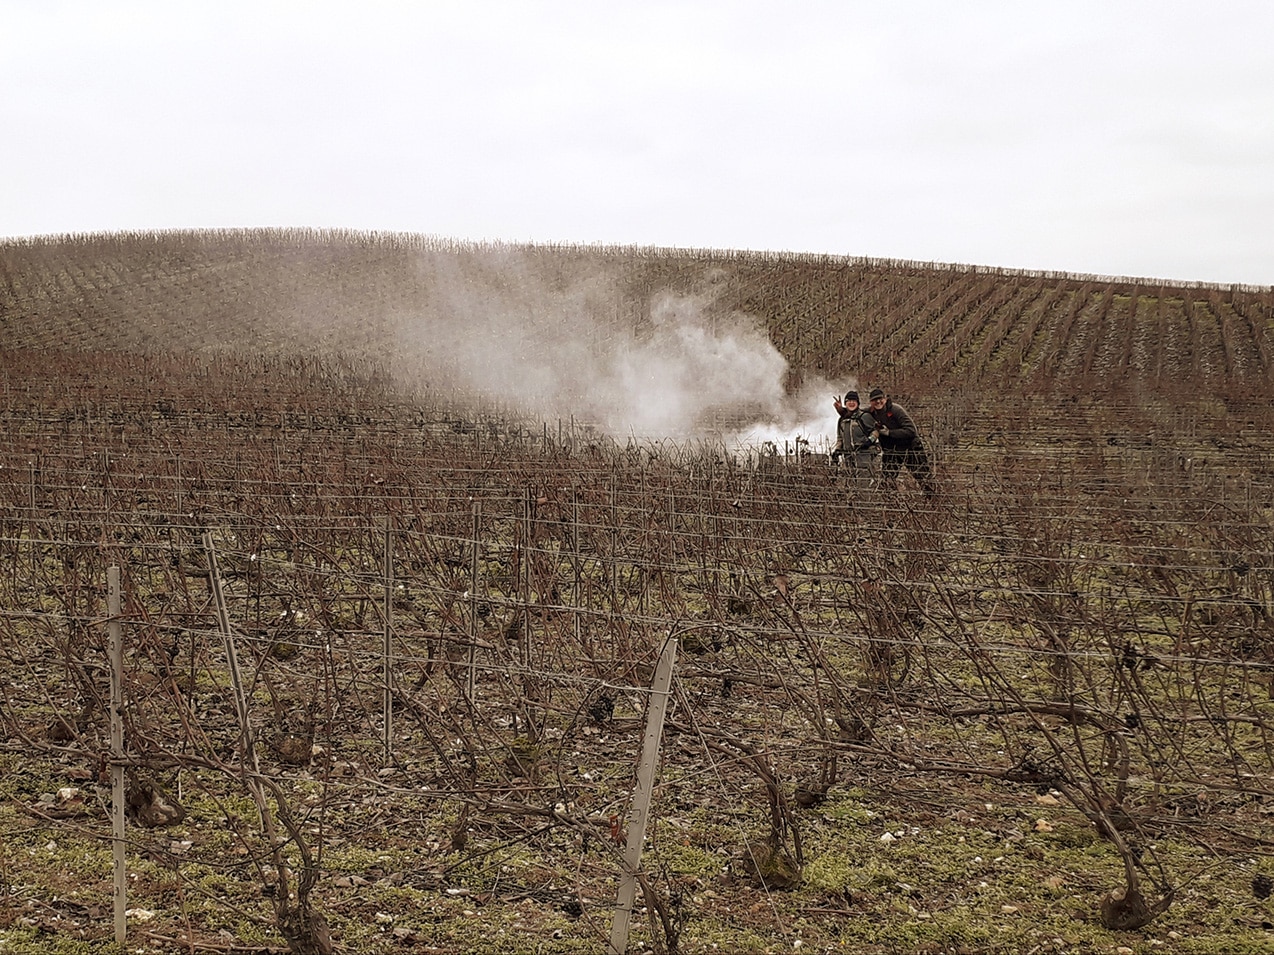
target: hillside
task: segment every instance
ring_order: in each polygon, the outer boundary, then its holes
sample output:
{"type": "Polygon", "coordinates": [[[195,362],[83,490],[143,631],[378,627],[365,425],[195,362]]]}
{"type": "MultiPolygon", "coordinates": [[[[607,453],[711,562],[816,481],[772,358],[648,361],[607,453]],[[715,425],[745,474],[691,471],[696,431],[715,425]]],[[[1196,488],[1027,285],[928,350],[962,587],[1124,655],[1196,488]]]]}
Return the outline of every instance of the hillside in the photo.
{"type": "Polygon", "coordinates": [[[346,354],[386,357],[400,353],[405,330],[438,311],[497,307],[525,324],[531,340],[545,304],[585,300],[594,335],[649,322],[652,297],[662,291],[695,296],[720,314],[743,312],[764,324],[774,345],[793,364],[793,374],[889,382],[898,393],[1067,396],[1097,391],[1135,404],[1204,395],[1240,402],[1274,400],[1274,290],[1263,287],[1162,284],[1154,280],[1021,272],[873,259],[697,250],[459,244],[422,237],[297,230],[98,235],[24,240],[0,243],[0,331],[9,349],[346,354]]]}

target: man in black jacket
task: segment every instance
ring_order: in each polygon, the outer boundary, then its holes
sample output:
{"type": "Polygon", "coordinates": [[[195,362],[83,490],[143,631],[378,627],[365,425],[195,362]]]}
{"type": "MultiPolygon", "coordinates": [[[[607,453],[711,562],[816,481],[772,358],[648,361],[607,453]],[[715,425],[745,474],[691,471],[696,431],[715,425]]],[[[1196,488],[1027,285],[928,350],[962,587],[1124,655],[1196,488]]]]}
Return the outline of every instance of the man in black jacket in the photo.
{"type": "Polygon", "coordinates": [[[893,401],[881,388],[877,387],[870,392],[869,401],[870,412],[877,424],[882,455],[882,479],[886,487],[896,486],[898,472],[904,466],[910,471],[927,497],[932,497],[935,492],[932,470],[923,444],[912,420],[903,406],[893,401]]]}

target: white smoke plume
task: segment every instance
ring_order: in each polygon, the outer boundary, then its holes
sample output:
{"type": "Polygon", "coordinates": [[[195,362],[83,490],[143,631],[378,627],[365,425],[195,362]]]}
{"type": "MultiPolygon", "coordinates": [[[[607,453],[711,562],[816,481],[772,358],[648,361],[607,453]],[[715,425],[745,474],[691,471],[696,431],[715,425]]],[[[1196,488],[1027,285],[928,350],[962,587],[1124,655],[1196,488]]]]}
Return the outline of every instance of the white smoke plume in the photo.
{"type": "Polygon", "coordinates": [[[527,253],[488,254],[482,260],[435,257],[421,273],[429,282],[429,308],[404,322],[400,368],[410,364],[418,381],[548,419],[566,417],[593,425],[617,438],[704,440],[736,447],[758,447],[769,441],[781,452],[803,438],[814,449],[825,449],[835,436],[834,387],[820,379],[788,394],[789,367],[756,318],[722,308],[710,275],[686,292],[656,290],[639,297],[626,292],[613,274],[598,272],[596,264],[546,280],[527,253]]]}

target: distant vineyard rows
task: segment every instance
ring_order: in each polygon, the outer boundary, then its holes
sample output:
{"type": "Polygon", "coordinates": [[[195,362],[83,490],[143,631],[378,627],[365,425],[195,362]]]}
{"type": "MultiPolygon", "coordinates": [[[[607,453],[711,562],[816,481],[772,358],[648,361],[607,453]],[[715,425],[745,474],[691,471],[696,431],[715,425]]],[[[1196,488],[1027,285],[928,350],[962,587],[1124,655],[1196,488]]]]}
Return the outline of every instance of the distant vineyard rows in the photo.
{"type": "Polygon", "coordinates": [[[642,327],[655,294],[668,291],[698,296],[723,315],[740,311],[765,323],[772,341],[794,366],[794,374],[888,382],[896,393],[980,392],[1061,396],[1097,391],[1138,404],[1200,393],[1242,403],[1274,398],[1274,290],[1265,287],[1168,284],[1155,280],[1018,272],[872,259],[661,249],[461,244],[416,237],[294,231],[71,236],[0,244],[0,330],[9,348],[211,352],[233,350],[262,354],[341,353],[370,357],[392,355],[403,329],[439,298],[444,284],[517,306],[534,323],[541,294],[588,283],[609,301],[592,334],[642,327]]]}

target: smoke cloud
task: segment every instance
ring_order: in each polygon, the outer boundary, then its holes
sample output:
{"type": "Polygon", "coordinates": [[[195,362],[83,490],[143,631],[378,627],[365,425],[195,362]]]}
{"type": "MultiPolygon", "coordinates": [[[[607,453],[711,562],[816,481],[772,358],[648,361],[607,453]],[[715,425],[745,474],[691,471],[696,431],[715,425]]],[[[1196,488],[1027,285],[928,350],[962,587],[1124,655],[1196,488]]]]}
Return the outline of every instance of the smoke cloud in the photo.
{"type": "Polygon", "coordinates": [[[756,447],[772,441],[779,451],[803,437],[815,448],[826,447],[834,432],[833,386],[820,379],[789,393],[790,369],[758,319],[723,307],[711,273],[686,291],[655,290],[635,296],[617,274],[600,271],[595,262],[547,281],[526,253],[487,254],[480,260],[438,256],[422,267],[422,280],[428,280],[428,308],[403,320],[399,369],[427,386],[503,405],[536,416],[586,422],[615,437],[722,442],[731,447],[756,447]]]}

